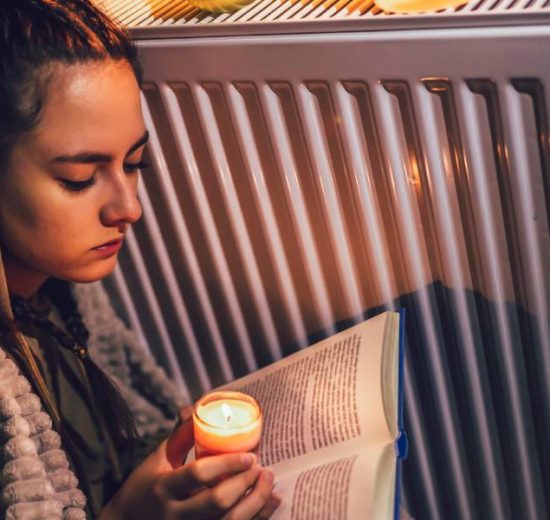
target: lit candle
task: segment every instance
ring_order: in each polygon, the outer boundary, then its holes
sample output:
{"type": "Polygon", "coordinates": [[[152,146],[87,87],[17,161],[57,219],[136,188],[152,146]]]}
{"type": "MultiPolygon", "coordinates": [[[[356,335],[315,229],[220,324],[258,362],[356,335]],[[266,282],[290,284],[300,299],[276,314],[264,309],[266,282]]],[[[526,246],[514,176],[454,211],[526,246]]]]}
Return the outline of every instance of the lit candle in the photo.
{"type": "Polygon", "coordinates": [[[262,429],[262,414],[258,402],[252,397],[244,393],[229,391],[218,391],[206,395],[197,401],[194,407],[193,419],[196,457],[225,453],[253,451],[259,443],[262,429]]]}

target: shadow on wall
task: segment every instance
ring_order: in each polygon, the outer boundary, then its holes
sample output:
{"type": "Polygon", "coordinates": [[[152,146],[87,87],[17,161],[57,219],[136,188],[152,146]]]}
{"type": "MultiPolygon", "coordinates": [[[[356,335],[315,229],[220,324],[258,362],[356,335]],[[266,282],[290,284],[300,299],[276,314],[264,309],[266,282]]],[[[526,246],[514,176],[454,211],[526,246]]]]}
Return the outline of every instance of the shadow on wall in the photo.
{"type": "MultiPolygon", "coordinates": [[[[550,346],[544,344],[539,332],[540,319],[527,313],[523,307],[510,303],[498,305],[473,290],[453,290],[437,281],[423,289],[400,297],[393,302],[396,308],[406,307],[405,424],[409,438],[409,456],[403,467],[405,497],[412,516],[418,519],[463,519],[469,509],[468,517],[477,519],[530,518],[527,500],[531,500],[539,519],[550,518],[550,498],[544,492],[543,482],[550,483],[550,396],[547,391],[541,356],[550,346]]],[[[368,318],[385,309],[379,307],[366,311],[363,317],[368,318]]],[[[339,330],[346,328],[351,322],[339,323],[339,330]]]]}

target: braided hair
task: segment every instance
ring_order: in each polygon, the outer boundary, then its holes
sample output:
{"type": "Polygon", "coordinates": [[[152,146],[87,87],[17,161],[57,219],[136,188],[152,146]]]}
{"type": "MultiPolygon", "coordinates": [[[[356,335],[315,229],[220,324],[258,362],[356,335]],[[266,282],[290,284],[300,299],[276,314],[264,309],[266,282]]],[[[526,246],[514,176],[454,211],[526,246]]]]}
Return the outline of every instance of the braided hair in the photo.
{"type": "Polygon", "coordinates": [[[43,285],[41,290],[56,306],[70,336],[70,342],[60,338],[63,334],[63,330],[56,334],[56,339],[72,350],[74,354],[82,360],[90,385],[94,390],[94,398],[99,408],[103,413],[107,429],[117,448],[121,449],[133,444],[137,436],[135,424],[130,410],[118,391],[109,378],[92,359],[88,352],[88,346],[89,332],[85,325],[68,282],[52,278],[43,285]]]}
{"type": "Polygon", "coordinates": [[[59,312],[65,326],[65,330],[59,327],[49,319],[49,312],[40,311],[26,300],[15,295],[11,295],[10,299],[16,322],[23,323],[32,323],[53,337],[60,347],[70,351],[82,362],[91,387],[94,392],[93,401],[102,411],[105,421],[105,425],[117,448],[126,448],[129,441],[132,445],[137,436],[135,424],[130,411],[111,380],[90,357],[88,350],[89,331],[84,323],[69,285],[66,281],[51,278],[40,288],[40,293],[46,296],[56,307],[59,312]]]}

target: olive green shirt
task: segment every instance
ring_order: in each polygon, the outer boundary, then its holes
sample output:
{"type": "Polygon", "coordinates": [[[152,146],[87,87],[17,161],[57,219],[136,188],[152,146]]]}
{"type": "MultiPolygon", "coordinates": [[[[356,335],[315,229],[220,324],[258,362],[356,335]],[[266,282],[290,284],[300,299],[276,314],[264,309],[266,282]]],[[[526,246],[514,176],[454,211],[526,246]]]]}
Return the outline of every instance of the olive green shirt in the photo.
{"type": "MultiPolygon", "coordinates": [[[[93,395],[81,361],[69,350],[60,346],[55,338],[34,324],[25,324],[22,328],[30,348],[34,354],[47,386],[57,405],[65,429],[72,439],[79,462],[84,475],[75,474],[82,480],[83,476],[87,480],[89,491],[82,481],[80,488],[88,495],[87,515],[93,519],[115,492],[122,482],[116,482],[105,443],[104,436],[94,412],[94,407],[90,400],[93,395]]],[[[42,299],[37,307],[48,313],[48,318],[59,327],[65,330],[63,322],[56,308],[50,304],[49,309],[44,306],[49,304],[42,299]]]]}

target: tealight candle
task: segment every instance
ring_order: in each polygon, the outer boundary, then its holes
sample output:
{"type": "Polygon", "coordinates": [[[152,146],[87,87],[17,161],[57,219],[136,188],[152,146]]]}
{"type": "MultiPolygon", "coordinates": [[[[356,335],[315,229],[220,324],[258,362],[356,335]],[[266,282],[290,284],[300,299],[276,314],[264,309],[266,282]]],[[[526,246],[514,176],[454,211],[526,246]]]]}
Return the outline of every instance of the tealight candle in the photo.
{"type": "Polygon", "coordinates": [[[252,397],[244,393],[231,391],[217,391],[204,396],[194,405],[193,418],[196,458],[211,455],[227,453],[253,451],[259,443],[262,429],[262,414],[258,402],[252,397]]]}

